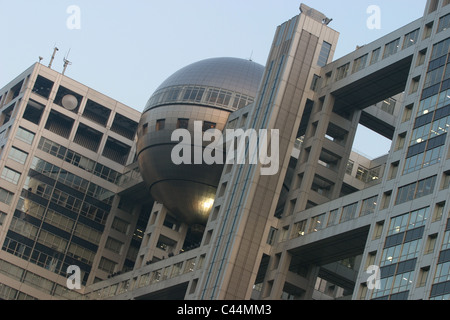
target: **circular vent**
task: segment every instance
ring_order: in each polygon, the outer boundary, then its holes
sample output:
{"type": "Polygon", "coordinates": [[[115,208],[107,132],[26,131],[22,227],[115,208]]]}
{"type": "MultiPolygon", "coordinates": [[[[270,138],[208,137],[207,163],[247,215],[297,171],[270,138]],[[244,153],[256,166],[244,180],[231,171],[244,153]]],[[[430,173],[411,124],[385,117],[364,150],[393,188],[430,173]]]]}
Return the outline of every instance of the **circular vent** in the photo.
{"type": "Polygon", "coordinates": [[[78,105],[78,101],[76,97],[72,95],[68,94],[62,98],[62,105],[65,109],[70,110],[74,110],[78,105]]]}

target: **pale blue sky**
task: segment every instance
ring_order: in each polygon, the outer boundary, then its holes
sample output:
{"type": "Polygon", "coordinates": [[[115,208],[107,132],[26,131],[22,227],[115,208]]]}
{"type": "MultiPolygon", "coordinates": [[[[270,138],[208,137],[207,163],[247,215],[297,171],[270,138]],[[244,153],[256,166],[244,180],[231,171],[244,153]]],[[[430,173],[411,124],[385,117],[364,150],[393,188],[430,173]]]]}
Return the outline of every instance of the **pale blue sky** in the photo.
{"type": "MultiPolygon", "coordinates": [[[[68,58],[72,63],[66,71],[66,75],[86,85],[138,110],[142,110],[154,90],[172,73],[189,64],[206,58],[224,56],[250,58],[264,66],[271,45],[276,27],[299,13],[299,6],[301,2],[322,12],[333,20],[329,26],[341,33],[335,57],[338,58],[354,50],[356,46],[368,43],[422,16],[426,0],[232,0],[177,0],[165,1],[143,0],[0,0],[0,29],[2,33],[0,52],[0,88],[43,56],[43,64],[48,65],[55,45],[60,49],[53,64],[55,70],[62,71],[64,56],[70,51],[68,58]],[[381,29],[375,30],[367,28],[366,22],[370,15],[366,11],[371,4],[381,8],[381,29]],[[69,29],[66,23],[71,14],[66,11],[71,4],[80,8],[80,29],[69,29]]],[[[355,147],[368,155],[388,152],[388,148],[383,144],[384,151],[374,151],[372,147],[364,151],[364,141],[355,147]]]]}

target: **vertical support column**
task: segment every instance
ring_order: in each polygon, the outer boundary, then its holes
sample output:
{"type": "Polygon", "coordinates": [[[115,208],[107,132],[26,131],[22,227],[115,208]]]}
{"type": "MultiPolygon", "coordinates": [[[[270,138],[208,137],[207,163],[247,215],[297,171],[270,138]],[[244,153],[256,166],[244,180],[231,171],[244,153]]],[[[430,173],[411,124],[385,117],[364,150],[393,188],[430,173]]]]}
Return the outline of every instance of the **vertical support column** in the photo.
{"type": "MultiPolygon", "coordinates": [[[[279,300],[282,294],[289,267],[291,260],[291,255],[287,251],[283,251],[277,263],[278,264],[275,272],[272,273],[274,280],[271,282],[270,289],[266,280],[264,285],[263,290],[264,297],[263,298],[271,300],[279,300]]],[[[271,259],[277,259],[276,257],[271,259]]]]}
{"type": "MultiPolygon", "coordinates": [[[[327,27],[322,20],[318,21],[312,17],[303,14],[292,19],[279,27],[269,56],[265,74],[254,107],[249,127],[253,129],[279,130],[279,155],[278,172],[273,175],[261,175],[262,165],[242,165],[234,171],[227,185],[226,196],[219,215],[223,219],[217,222],[204,276],[199,282],[198,299],[249,299],[263,253],[261,246],[269,231],[268,223],[274,214],[298,130],[307,100],[314,94],[308,89],[316,67],[314,60],[319,55],[319,38],[327,36],[327,41],[336,43],[337,34],[327,27]]],[[[277,282],[274,294],[278,293],[283,286],[282,282],[277,282]]]]}
{"type": "Polygon", "coordinates": [[[312,205],[318,205],[337,198],[341,196],[341,191],[345,174],[345,169],[351,152],[359,121],[361,110],[353,110],[346,119],[333,112],[333,109],[335,100],[331,93],[325,96],[323,105],[319,108],[314,108],[306,131],[299,162],[295,173],[302,176],[299,193],[297,200],[297,210],[304,210],[308,208],[312,205]],[[329,192],[318,193],[315,189],[315,185],[324,181],[328,181],[331,184],[329,192]]]}

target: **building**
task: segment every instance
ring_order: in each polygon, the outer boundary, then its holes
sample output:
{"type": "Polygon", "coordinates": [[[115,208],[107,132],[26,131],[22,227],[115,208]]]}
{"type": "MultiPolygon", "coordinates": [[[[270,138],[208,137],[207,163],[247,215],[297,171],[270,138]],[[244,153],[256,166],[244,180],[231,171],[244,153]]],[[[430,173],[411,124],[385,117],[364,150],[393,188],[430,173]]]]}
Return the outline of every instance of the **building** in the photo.
{"type": "MultiPolygon", "coordinates": [[[[1,119],[1,131],[0,235],[2,246],[0,253],[1,276],[0,295],[2,299],[25,299],[29,298],[50,299],[63,296],[67,293],[67,269],[69,265],[78,265],[81,271],[81,284],[85,286],[106,278],[111,272],[113,260],[119,260],[127,268],[132,268],[139,243],[138,237],[129,238],[125,241],[120,237],[122,228],[129,228],[132,232],[139,228],[140,214],[111,216],[111,208],[121,206],[114,201],[126,165],[135,159],[135,134],[140,116],[139,112],[91,89],[37,62],[12,81],[0,91],[1,119]],[[128,252],[118,253],[118,245],[126,246],[128,252]],[[107,254],[100,254],[102,248],[110,248],[107,254]]],[[[74,290],[69,294],[78,295],[74,290]]]]}
{"type": "MultiPolygon", "coordinates": [[[[204,69],[211,76],[207,84],[194,81],[200,71],[182,73],[189,82],[168,79],[149,101],[147,110],[158,104],[154,116],[147,112],[141,115],[37,63],[0,92],[4,134],[16,139],[2,140],[2,217],[0,265],[2,298],[160,299],[218,300],[231,299],[392,299],[449,299],[450,295],[450,188],[450,152],[447,136],[450,112],[449,96],[450,0],[427,0],[423,17],[337,60],[332,61],[339,34],[328,26],[332,19],[305,5],[300,6],[301,13],[278,27],[256,95],[249,94],[240,108],[231,103],[245,93],[226,85],[214,85],[221,73],[213,70],[222,63],[233,65],[228,58],[204,69]],[[210,184],[216,190],[213,201],[204,201],[205,190],[189,196],[181,205],[212,207],[206,220],[189,221],[182,210],[174,213],[180,193],[177,187],[190,189],[193,184],[171,186],[174,196],[155,201],[157,193],[150,196],[155,174],[139,174],[164,155],[164,150],[137,162],[150,133],[161,134],[160,144],[177,128],[190,128],[191,120],[200,120],[210,127],[250,130],[278,130],[277,141],[271,136],[267,144],[272,148],[278,147],[278,172],[263,175],[264,163],[224,164],[218,181],[210,184]],[[358,123],[392,140],[390,154],[376,159],[368,159],[351,150],[358,123]],[[66,289],[67,265],[83,263],[83,287],[79,290],[66,289]],[[94,169],[98,163],[117,173],[112,184],[100,177],[94,169]],[[83,197],[75,216],[66,211],[76,193],[83,197]],[[228,113],[226,122],[212,115],[214,109],[228,113]],[[227,103],[218,103],[219,92],[230,97],[227,103]],[[73,152],[84,161],[64,160],[73,152]],[[96,228],[97,242],[85,238],[96,228]],[[34,137],[31,148],[23,143],[27,136],[34,137]],[[132,121],[134,132],[127,131],[124,121],[132,121]],[[217,90],[213,105],[207,92],[217,90]],[[88,104],[90,97],[101,106],[88,104]],[[95,162],[86,171],[88,160],[95,162]],[[86,229],[76,230],[78,222],[86,229]],[[186,114],[199,107],[196,113],[186,114]]],[[[159,167],[154,171],[166,180],[170,170],[159,167]]],[[[194,176],[207,175],[203,163],[194,176]]]]}

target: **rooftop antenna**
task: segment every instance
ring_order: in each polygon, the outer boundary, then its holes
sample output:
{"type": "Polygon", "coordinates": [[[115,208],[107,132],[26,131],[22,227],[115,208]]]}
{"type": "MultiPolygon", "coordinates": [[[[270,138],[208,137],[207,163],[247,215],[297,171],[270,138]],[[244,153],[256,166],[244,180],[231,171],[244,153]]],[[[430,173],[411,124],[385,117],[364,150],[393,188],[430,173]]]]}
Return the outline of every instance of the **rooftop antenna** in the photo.
{"type": "Polygon", "coordinates": [[[67,68],[67,66],[73,64],[68,60],[67,59],[70,52],[70,48],[66,56],[66,57],[63,58],[64,63],[63,68],[62,74],[64,75],[65,72],[67,68]]]}
{"type": "Polygon", "coordinates": [[[56,53],[59,49],[55,46],[54,49],[50,62],[48,66],[50,69],[51,67],[51,66],[55,57],[56,53]]]}
{"type": "Polygon", "coordinates": [[[251,54],[249,60],[250,61],[252,61],[253,51],[252,49],[251,54]]]}

